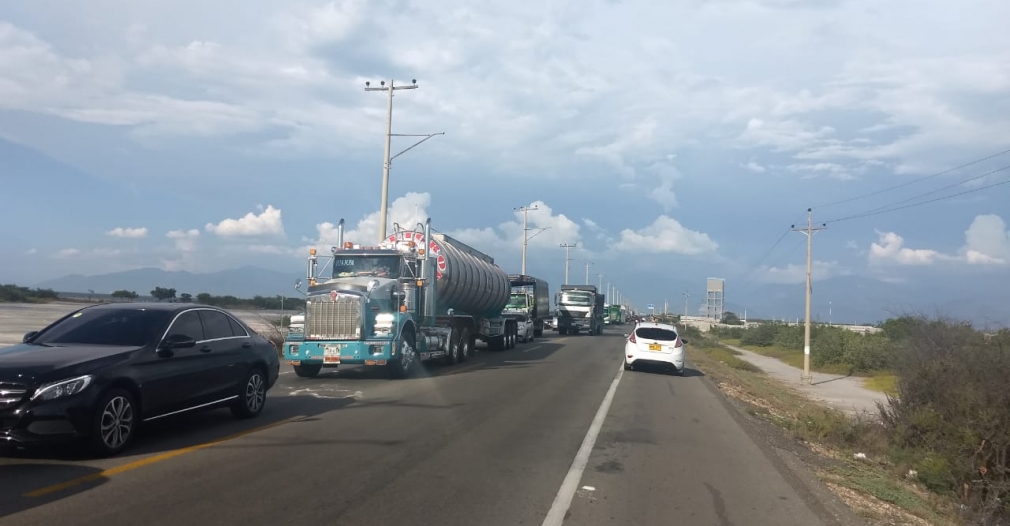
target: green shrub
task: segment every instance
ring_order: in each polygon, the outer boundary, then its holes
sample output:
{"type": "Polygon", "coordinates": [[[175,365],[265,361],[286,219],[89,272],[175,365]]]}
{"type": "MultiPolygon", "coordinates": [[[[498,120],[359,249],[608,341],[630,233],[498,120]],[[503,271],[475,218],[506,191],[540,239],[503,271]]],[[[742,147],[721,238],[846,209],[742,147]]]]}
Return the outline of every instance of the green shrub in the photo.
{"type": "Polygon", "coordinates": [[[895,351],[894,360],[898,392],[881,411],[894,446],[921,452],[920,458],[914,465],[922,482],[934,490],[954,496],[972,509],[976,521],[983,524],[997,524],[1010,519],[1007,502],[1010,498],[1010,381],[1010,349],[1001,338],[987,338],[964,323],[919,320],[916,331],[904,333],[904,343],[895,351]]]}
{"type": "Polygon", "coordinates": [[[761,325],[745,330],[740,342],[744,345],[749,345],[763,347],[768,347],[774,345],[777,333],[781,326],[773,323],[762,323],[761,325]]]}

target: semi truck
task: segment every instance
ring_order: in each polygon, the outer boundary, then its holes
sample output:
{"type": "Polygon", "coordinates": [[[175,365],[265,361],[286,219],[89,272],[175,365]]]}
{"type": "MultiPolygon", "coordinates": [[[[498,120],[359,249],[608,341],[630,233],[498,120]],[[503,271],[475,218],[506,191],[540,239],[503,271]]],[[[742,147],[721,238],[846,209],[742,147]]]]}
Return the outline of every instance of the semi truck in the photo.
{"type": "Polygon", "coordinates": [[[394,223],[394,232],[376,246],[362,246],[344,238],[344,219],[339,220],[337,231],[337,246],[332,247],[329,267],[320,270],[316,249],[310,249],[307,265],[306,305],[302,333],[291,332],[284,346],[285,359],[299,377],[314,377],[324,368],[353,363],[386,368],[392,378],[408,377],[420,362],[439,359],[449,364],[465,361],[473,354],[476,340],[486,342],[490,350],[498,351],[515,347],[518,335],[516,319],[502,315],[511,291],[508,275],[494,263],[493,258],[444,234],[432,232],[430,219],[409,231],[394,223]]]}
{"type": "Polygon", "coordinates": [[[622,314],[622,306],[618,304],[611,304],[606,306],[606,324],[619,325],[624,323],[624,317],[622,314]]]}
{"type": "Polygon", "coordinates": [[[562,285],[559,292],[555,296],[555,302],[557,306],[557,327],[559,334],[564,335],[569,333],[578,334],[581,330],[593,335],[602,334],[605,316],[604,309],[605,299],[603,294],[599,294],[595,285],[562,285]]]}
{"type": "Polygon", "coordinates": [[[519,332],[526,341],[542,336],[546,321],[550,315],[550,299],[548,282],[532,276],[517,274],[509,274],[511,289],[510,299],[504,313],[508,316],[517,318],[520,325],[526,324],[532,326],[531,332],[524,326],[520,327],[519,332]]]}

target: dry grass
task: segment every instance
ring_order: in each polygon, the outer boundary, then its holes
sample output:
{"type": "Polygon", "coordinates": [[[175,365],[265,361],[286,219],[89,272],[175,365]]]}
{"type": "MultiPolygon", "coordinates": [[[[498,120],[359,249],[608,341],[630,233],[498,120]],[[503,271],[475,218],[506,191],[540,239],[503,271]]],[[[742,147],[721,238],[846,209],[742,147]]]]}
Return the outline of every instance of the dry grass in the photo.
{"type": "Polygon", "coordinates": [[[864,379],[862,383],[865,388],[875,391],[893,395],[897,394],[897,375],[882,373],[881,374],[864,379]]]}

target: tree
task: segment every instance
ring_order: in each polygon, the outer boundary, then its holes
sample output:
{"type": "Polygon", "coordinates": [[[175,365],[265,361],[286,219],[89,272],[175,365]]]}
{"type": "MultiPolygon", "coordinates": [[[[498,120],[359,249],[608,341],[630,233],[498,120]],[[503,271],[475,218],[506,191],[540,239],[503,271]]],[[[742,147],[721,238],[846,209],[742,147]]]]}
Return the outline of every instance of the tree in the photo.
{"type": "Polygon", "coordinates": [[[736,314],[731,311],[725,311],[722,317],[721,322],[722,324],[733,325],[743,325],[743,323],[736,314]]]}
{"type": "Polygon", "coordinates": [[[111,293],[111,297],[115,298],[124,299],[134,299],[138,298],[138,294],[134,291],[127,290],[118,290],[111,293]]]}
{"type": "Polygon", "coordinates": [[[165,288],[160,286],[154,288],[150,293],[153,297],[160,301],[171,299],[176,297],[176,288],[165,288]]]}
{"type": "Polygon", "coordinates": [[[180,296],[180,301],[185,302],[183,303],[188,303],[192,301],[192,295],[188,293],[182,293],[180,296]]]}
{"type": "Polygon", "coordinates": [[[196,297],[198,302],[202,304],[211,304],[212,299],[212,295],[208,293],[202,292],[203,293],[198,293],[196,297]]]}

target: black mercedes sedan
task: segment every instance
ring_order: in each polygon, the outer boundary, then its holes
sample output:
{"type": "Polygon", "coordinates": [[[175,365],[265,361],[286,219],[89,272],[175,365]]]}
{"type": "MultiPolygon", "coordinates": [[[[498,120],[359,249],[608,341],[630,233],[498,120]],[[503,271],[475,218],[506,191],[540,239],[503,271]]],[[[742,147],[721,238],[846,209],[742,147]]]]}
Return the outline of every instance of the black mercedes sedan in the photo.
{"type": "Polygon", "coordinates": [[[262,412],[268,390],[275,384],[279,373],[279,356],[271,343],[224,310],[202,305],[170,303],[120,303],[89,306],[71,313],[39,331],[26,334],[21,344],[0,349],[0,444],[29,445],[75,440],[86,440],[99,456],[115,455],[129,446],[140,423],[196,410],[228,406],[238,418],[253,418],[262,412]]]}

